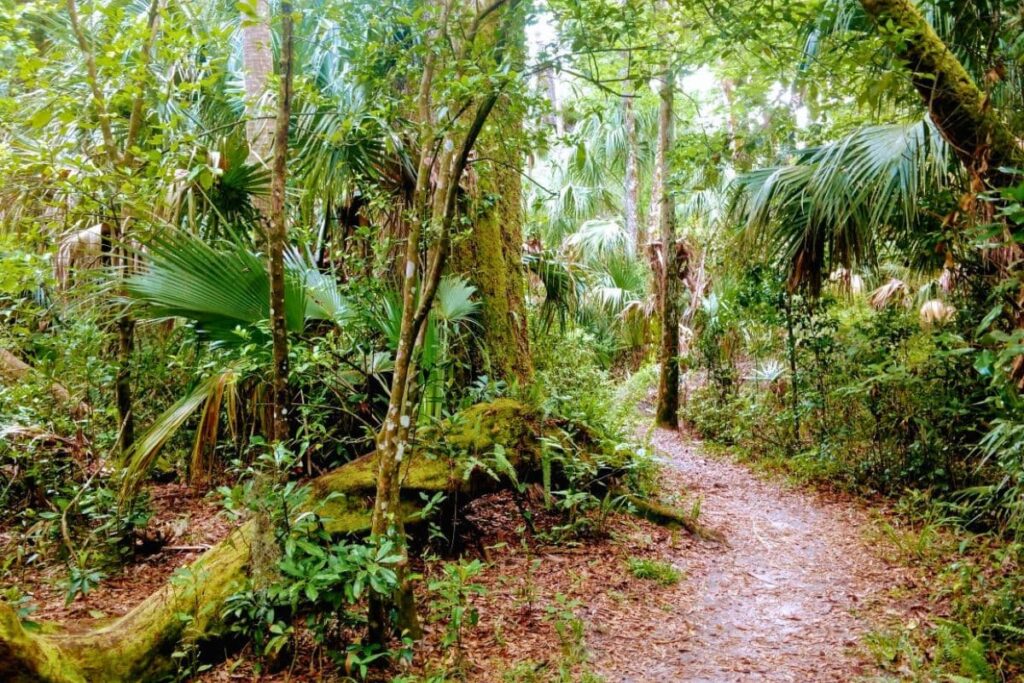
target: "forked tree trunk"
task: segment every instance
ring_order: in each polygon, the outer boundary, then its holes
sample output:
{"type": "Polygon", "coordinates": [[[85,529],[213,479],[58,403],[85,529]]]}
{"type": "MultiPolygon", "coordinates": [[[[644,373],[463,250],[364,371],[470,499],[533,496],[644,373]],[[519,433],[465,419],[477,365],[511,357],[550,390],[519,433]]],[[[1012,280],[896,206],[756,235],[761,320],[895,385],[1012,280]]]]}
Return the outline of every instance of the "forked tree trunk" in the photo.
{"type": "Polygon", "coordinates": [[[666,68],[660,88],[657,159],[657,166],[660,179],[658,187],[658,216],[662,258],[660,309],[661,316],[660,371],[655,420],[657,425],[674,429],[678,427],[679,391],[679,291],[681,282],[678,276],[677,252],[675,240],[675,211],[674,200],[669,189],[669,158],[673,142],[674,125],[673,118],[674,74],[671,68],[666,68]]]}
{"type": "MultiPolygon", "coordinates": [[[[416,639],[420,631],[407,578],[403,521],[397,511],[399,496],[399,472],[408,449],[413,412],[410,390],[423,337],[421,333],[431,309],[451,248],[453,226],[457,213],[460,183],[478,139],[501,94],[496,89],[485,94],[474,106],[472,101],[457,104],[452,110],[462,107],[475,113],[463,134],[448,132],[442,140],[435,139],[432,96],[436,54],[431,49],[427,54],[417,97],[420,157],[413,200],[413,217],[407,239],[402,290],[402,313],[388,407],[382,427],[377,437],[378,481],[371,531],[375,539],[393,538],[403,559],[398,565],[399,587],[393,596],[370,594],[368,624],[370,641],[384,644],[393,626],[416,639]],[[424,225],[429,225],[434,241],[428,252],[429,262],[421,281],[418,277],[421,233],[424,225]],[[431,171],[436,165],[435,186],[431,188],[431,171]],[[393,625],[389,617],[393,607],[398,620],[393,625]],[[440,153],[434,158],[435,141],[440,153]]],[[[464,35],[455,63],[469,56],[486,19],[507,4],[514,8],[517,0],[496,0],[477,9],[464,35]]],[[[446,25],[451,4],[443,2],[437,31],[427,39],[436,40],[447,33],[446,25]]],[[[495,54],[505,37],[499,29],[495,34],[495,54]]]]}

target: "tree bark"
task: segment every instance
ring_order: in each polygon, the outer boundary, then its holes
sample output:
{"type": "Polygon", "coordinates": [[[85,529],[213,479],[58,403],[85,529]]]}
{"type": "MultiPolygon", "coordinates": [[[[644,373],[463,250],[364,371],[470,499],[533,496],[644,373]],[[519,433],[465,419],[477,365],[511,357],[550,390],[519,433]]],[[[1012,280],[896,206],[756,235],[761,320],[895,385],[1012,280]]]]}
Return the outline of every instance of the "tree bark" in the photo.
{"type": "Polygon", "coordinates": [[[284,253],[287,241],[286,195],[288,140],[291,111],[293,68],[293,23],[291,2],[281,2],[281,34],[280,89],[274,137],[271,198],[268,244],[270,291],[270,320],[273,348],[273,376],[272,389],[273,415],[270,442],[288,439],[288,413],[289,401],[288,390],[289,368],[287,327],[285,304],[285,280],[284,253]]]}
{"type": "Polygon", "coordinates": [[[638,144],[634,103],[635,94],[627,93],[623,98],[623,122],[626,145],[626,152],[624,182],[624,208],[626,232],[629,238],[631,246],[637,254],[641,253],[640,248],[639,192],[640,188],[639,177],[638,144]]]}
{"type": "Polygon", "coordinates": [[[1002,187],[1014,183],[1013,178],[1002,171],[1001,167],[1020,167],[1024,161],[1019,141],[1002,118],[995,112],[968,72],[910,0],[861,0],[861,5],[877,26],[894,28],[897,33],[892,43],[897,56],[906,62],[914,86],[920,95],[934,122],[974,179],[991,187],[1002,187]]]}
{"type": "Polygon", "coordinates": [[[660,179],[658,189],[659,210],[658,216],[662,258],[661,315],[660,373],[655,421],[658,426],[674,429],[678,427],[679,396],[678,392],[679,378],[678,350],[679,346],[679,292],[680,282],[675,239],[675,212],[674,199],[669,189],[669,157],[673,142],[674,125],[673,118],[674,74],[670,67],[663,74],[659,95],[659,132],[657,152],[657,166],[660,179]]]}
{"type": "MultiPolygon", "coordinates": [[[[244,71],[246,122],[246,136],[249,147],[248,163],[268,166],[273,148],[273,130],[271,126],[272,111],[265,101],[270,77],[273,71],[272,35],[269,23],[270,12],[268,0],[255,0],[255,16],[243,17],[242,38],[242,51],[244,71]]],[[[261,197],[262,206],[256,206],[262,213],[269,213],[269,204],[266,199],[261,197]]]]}
{"type": "Polygon", "coordinates": [[[468,239],[463,242],[454,256],[454,270],[464,273],[477,290],[481,302],[479,336],[473,343],[477,347],[472,354],[473,371],[478,374],[485,373],[494,378],[526,386],[533,378],[533,365],[530,353],[525,304],[525,289],[522,262],[522,227],[523,223],[521,166],[522,158],[518,151],[507,149],[498,142],[498,146],[483,150],[482,156],[496,159],[500,162],[488,170],[488,176],[481,184],[481,193],[492,192],[497,200],[484,213],[476,216],[468,239]]]}
{"type": "MultiPolygon", "coordinates": [[[[533,365],[530,353],[525,304],[525,288],[522,261],[523,227],[522,172],[524,160],[517,143],[522,132],[523,120],[507,98],[500,98],[491,117],[494,124],[480,142],[478,195],[494,197],[494,204],[474,216],[470,235],[453,254],[453,269],[465,274],[477,290],[481,303],[479,336],[472,354],[472,370],[477,374],[487,373],[494,378],[526,386],[533,378],[533,365]]],[[[521,22],[509,27],[504,38],[510,53],[520,57],[525,52],[525,31],[521,22]]],[[[493,40],[498,28],[492,20],[481,40],[493,40]]]]}

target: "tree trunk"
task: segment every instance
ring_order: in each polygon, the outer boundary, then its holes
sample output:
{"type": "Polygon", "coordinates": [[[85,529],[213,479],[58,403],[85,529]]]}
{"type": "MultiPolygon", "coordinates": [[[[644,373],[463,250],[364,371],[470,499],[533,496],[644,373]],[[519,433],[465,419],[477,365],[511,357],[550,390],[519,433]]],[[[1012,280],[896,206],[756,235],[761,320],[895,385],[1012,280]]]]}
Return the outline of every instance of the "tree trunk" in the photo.
{"type": "Polygon", "coordinates": [[[271,198],[268,243],[270,294],[270,319],[273,347],[273,377],[272,390],[273,412],[271,441],[282,441],[288,438],[288,380],[289,376],[287,324],[285,306],[285,280],[284,253],[287,242],[286,197],[288,141],[292,94],[293,24],[291,2],[281,2],[281,36],[280,89],[274,139],[271,198]]]}
{"type": "Polygon", "coordinates": [[[886,27],[892,26],[899,34],[892,44],[897,56],[906,62],[914,87],[918,91],[934,122],[974,179],[992,187],[1012,185],[1012,177],[1000,170],[1001,167],[1020,167],[1024,161],[1019,141],[1001,117],[992,110],[989,103],[968,72],[910,0],[861,0],[862,5],[875,24],[886,27]]]}
{"type": "Polygon", "coordinates": [[[635,254],[640,252],[640,243],[641,237],[639,225],[639,179],[638,144],[634,104],[635,94],[629,91],[623,98],[623,123],[625,136],[626,148],[624,187],[624,209],[626,231],[635,254]]]}
{"type": "Polygon", "coordinates": [[[669,189],[669,158],[673,142],[674,123],[673,118],[674,72],[670,69],[666,69],[660,89],[659,116],[659,132],[657,152],[657,164],[660,181],[657,189],[659,204],[658,216],[662,258],[661,317],[660,371],[655,422],[659,427],[678,428],[679,386],[679,292],[680,282],[675,239],[675,212],[674,199],[669,189]]]}
{"type": "Polygon", "coordinates": [[[115,380],[115,398],[118,411],[119,425],[119,435],[118,444],[119,452],[124,453],[134,444],[134,419],[131,380],[131,364],[134,342],[135,321],[129,314],[123,313],[118,316],[116,323],[118,334],[118,367],[115,380]]]}
{"type": "MultiPolygon", "coordinates": [[[[399,495],[399,472],[408,447],[413,417],[413,406],[409,396],[422,340],[421,331],[427,320],[451,249],[453,224],[457,215],[460,183],[478,139],[499,98],[500,90],[497,85],[473,106],[473,100],[446,104],[453,110],[475,111],[465,133],[449,132],[440,141],[438,158],[434,158],[435,140],[432,93],[436,53],[431,49],[426,57],[417,98],[420,154],[413,200],[412,221],[407,239],[402,290],[402,312],[388,407],[381,430],[377,437],[378,481],[371,531],[375,539],[393,538],[403,559],[397,568],[399,587],[393,596],[370,595],[368,628],[371,641],[384,645],[391,625],[389,615],[392,607],[399,606],[398,616],[409,621],[396,623],[399,630],[417,638],[421,629],[411,608],[411,589],[407,581],[403,519],[396,514],[399,495]],[[419,287],[417,275],[422,228],[428,224],[434,241],[428,252],[428,265],[419,287]],[[436,168],[435,186],[431,189],[432,169],[436,168]]],[[[472,19],[456,59],[457,64],[473,50],[483,21],[507,3],[513,8],[517,0],[496,0],[491,4],[481,7],[472,19]]],[[[437,31],[429,39],[436,40],[447,34],[449,3],[443,3],[437,31]]],[[[500,65],[504,33],[500,30],[495,33],[494,49],[500,65]]]]}
{"type": "MultiPolygon", "coordinates": [[[[270,10],[268,0],[255,0],[255,16],[243,16],[242,39],[242,51],[244,71],[246,122],[246,136],[249,149],[248,163],[269,164],[273,146],[272,109],[267,106],[266,99],[269,80],[273,70],[272,36],[269,23],[270,10]]],[[[262,206],[256,206],[263,214],[270,210],[266,198],[260,197],[262,206]]]]}
{"type": "Polygon", "coordinates": [[[498,147],[483,150],[481,155],[502,161],[487,171],[488,176],[481,184],[481,193],[493,192],[497,200],[485,212],[476,216],[468,239],[463,242],[453,255],[453,269],[465,274],[477,290],[481,305],[479,335],[473,342],[476,347],[472,354],[472,369],[477,374],[485,373],[493,378],[525,385],[532,380],[533,366],[529,348],[522,260],[522,232],[523,218],[521,177],[519,172],[522,162],[520,153],[498,147]]]}
{"type": "MultiPolygon", "coordinates": [[[[477,374],[485,373],[494,378],[526,386],[533,378],[533,365],[530,353],[525,304],[525,288],[522,262],[523,222],[522,176],[523,156],[516,144],[522,133],[523,120],[505,98],[500,99],[491,118],[493,125],[489,133],[481,138],[479,158],[486,160],[476,165],[481,178],[476,192],[483,197],[494,196],[494,203],[474,217],[470,235],[453,254],[453,269],[465,274],[477,290],[481,303],[480,338],[472,357],[472,369],[477,374]]],[[[525,49],[525,33],[522,22],[510,27],[505,38],[510,53],[520,57],[525,49]]],[[[493,33],[498,29],[490,27],[483,39],[494,40],[493,33]]]]}

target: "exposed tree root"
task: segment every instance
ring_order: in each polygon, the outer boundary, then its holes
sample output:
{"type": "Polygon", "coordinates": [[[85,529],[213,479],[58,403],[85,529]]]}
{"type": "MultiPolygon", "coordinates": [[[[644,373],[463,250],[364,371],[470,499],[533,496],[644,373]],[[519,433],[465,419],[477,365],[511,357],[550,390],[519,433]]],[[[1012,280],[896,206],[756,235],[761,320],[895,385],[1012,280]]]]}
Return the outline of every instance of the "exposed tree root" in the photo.
{"type": "MultiPolygon", "coordinates": [[[[176,577],[125,615],[97,629],[82,631],[47,624],[38,631],[24,629],[12,607],[0,602],[0,671],[8,681],[45,681],[57,683],[136,681],[153,680],[173,669],[171,654],[184,641],[199,643],[217,638],[224,631],[220,616],[224,601],[244,583],[250,558],[253,524],[245,523],[187,567],[177,572],[176,577]]],[[[541,477],[539,441],[544,429],[539,419],[522,404],[504,399],[467,409],[442,437],[452,449],[483,457],[501,443],[519,481],[535,481],[541,477]]],[[[368,532],[377,466],[375,453],[353,461],[312,481],[312,498],[329,531],[341,535],[368,532]],[[324,504],[329,494],[336,494],[324,504]]],[[[410,458],[402,471],[403,514],[410,523],[418,520],[422,493],[447,492],[462,505],[510,483],[507,478],[498,479],[476,467],[467,467],[467,461],[434,459],[421,451],[410,458]]],[[[665,512],[653,515],[654,506],[636,498],[632,502],[642,514],[656,521],[676,523],[691,530],[698,528],[686,516],[665,512]]]]}
{"type": "Polygon", "coordinates": [[[704,526],[697,522],[695,518],[686,512],[664,504],[649,500],[627,493],[624,497],[633,508],[636,515],[662,526],[679,527],[704,540],[711,540],[722,543],[726,542],[724,536],[719,532],[704,526]]]}

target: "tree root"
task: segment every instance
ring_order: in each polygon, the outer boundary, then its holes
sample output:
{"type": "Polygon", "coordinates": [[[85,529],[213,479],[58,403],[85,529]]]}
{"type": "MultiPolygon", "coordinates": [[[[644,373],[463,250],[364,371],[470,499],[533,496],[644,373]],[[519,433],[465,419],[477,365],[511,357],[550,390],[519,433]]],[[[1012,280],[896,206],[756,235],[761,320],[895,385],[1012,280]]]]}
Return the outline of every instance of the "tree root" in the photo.
{"type": "MultiPolygon", "coordinates": [[[[37,630],[28,630],[11,607],[0,601],[0,671],[5,682],[42,681],[54,683],[141,681],[157,679],[174,670],[173,652],[183,643],[202,644],[225,634],[221,616],[223,602],[244,584],[251,555],[254,526],[246,522],[190,565],[177,571],[168,583],[123,616],[102,627],[81,631],[48,624],[37,630]]],[[[541,478],[540,439],[544,429],[538,417],[517,401],[502,399],[468,409],[443,433],[443,441],[456,450],[478,458],[491,452],[495,444],[502,444],[519,481],[537,481],[541,478]]],[[[329,532],[340,535],[368,533],[378,464],[374,453],[355,460],[312,481],[310,498],[329,532]]],[[[497,478],[462,459],[440,460],[418,451],[402,470],[402,514],[410,524],[420,520],[421,494],[448,493],[463,506],[478,497],[512,484],[507,476],[497,478]]],[[[630,499],[640,514],[659,523],[671,522],[700,534],[692,520],[639,499],[630,499]]]]}
{"type": "Polygon", "coordinates": [[[634,509],[634,514],[661,526],[679,527],[704,540],[726,543],[725,537],[719,532],[702,525],[691,515],[683,511],[659,502],[649,500],[627,493],[624,498],[634,509]]]}

